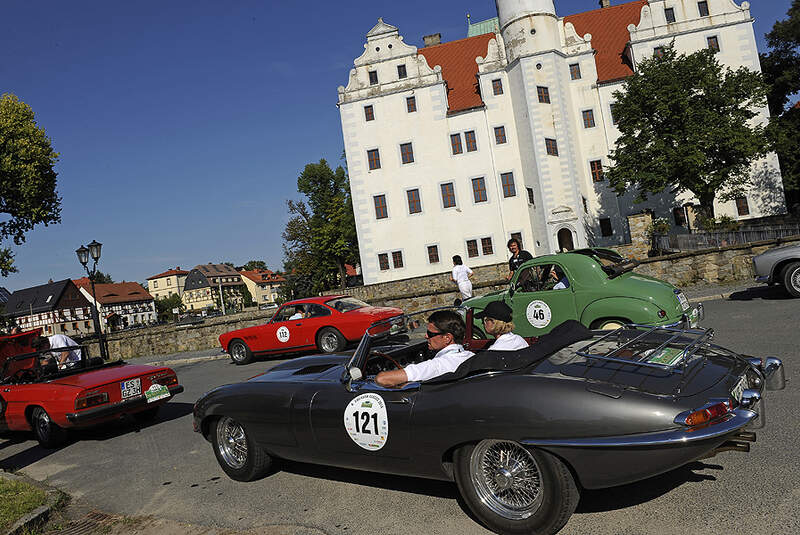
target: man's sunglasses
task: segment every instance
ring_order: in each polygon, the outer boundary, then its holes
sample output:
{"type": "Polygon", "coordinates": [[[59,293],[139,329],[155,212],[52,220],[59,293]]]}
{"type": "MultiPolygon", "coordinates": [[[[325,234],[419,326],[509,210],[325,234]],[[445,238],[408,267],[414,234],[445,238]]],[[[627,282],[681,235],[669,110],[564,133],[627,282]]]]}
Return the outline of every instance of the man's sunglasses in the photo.
{"type": "Polygon", "coordinates": [[[449,334],[450,333],[444,332],[433,332],[427,329],[426,333],[426,337],[430,339],[431,338],[433,338],[437,336],[449,334]]]}

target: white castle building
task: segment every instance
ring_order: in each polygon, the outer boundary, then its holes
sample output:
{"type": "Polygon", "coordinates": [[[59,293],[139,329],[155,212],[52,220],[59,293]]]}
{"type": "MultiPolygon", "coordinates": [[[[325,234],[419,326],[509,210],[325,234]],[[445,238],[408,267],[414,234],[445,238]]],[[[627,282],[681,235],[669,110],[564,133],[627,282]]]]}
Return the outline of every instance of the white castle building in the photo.
{"type": "MultiPolygon", "coordinates": [[[[686,207],[692,197],[654,196],[648,203],[633,205],[634,193],[617,198],[601,175],[619,133],[614,124],[612,95],[642,60],[674,40],[678,52],[690,53],[706,46],[717,49],[720,62],[734,69],[741,66],[761,71],[748,1],[738,4],[733,0],[639,0],[595,10],[559,18],[552,0],[496,0],[498,18],[470,25],[468,38],[446,43],[419,48],[405,44],[397,28],[380,20],[367,34],[364,53],[354,61],[347,86],[337,91],[365,285],[441,272],[451,269],[451,256],[459,254],[470,267],[504,262],[508,257],[506,240],[516,236],[534,256],[576,247],[619,244],[629,241],[626,216],[649,208],[677,226],[687,226],[686,207]]],[[[753,168],[763,182],[745,197],[714,206],[717,214],[749,219],[786,210],[763,191],[782,191],[777,158],[772,154],[753,168]]],[[[770,117],[765,107],[758,120],[765,121],[770,117]]]]}

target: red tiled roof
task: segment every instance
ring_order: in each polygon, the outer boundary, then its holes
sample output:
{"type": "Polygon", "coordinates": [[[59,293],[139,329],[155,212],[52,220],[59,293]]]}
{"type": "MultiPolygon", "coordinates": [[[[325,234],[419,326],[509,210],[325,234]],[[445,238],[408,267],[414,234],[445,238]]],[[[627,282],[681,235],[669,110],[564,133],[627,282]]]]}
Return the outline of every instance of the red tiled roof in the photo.
{"type": "Polygon", "coordinates": [[[285,278],[269,270],[249,270],[239,272],[241,275],[246,277],[254,282],[259,283],[267,282],[271,283],[276,282],[285,282],[285,278]]]}
{"type": "Polygon", "coordinates": [[[152,276],[147,278],[147,280],[151,280],[176,275],[188,275],[188,271],[177,269],[171,269],[160,274],[152,276]]]}
{"type": "MultiPolygon", "coordinates": [[[[100,284],[95,284],[95,292],[98,302],[102,305],[142,301],[151,301],[155,299],[137,282],[121,282],[123,283],[100,284]]],[[[91,287],[89,279],[86,277],[72,281],[80,288],[85,288],[91,295],[91,287]]]]}
{"type": "Polygon", "coordinates": [[[448,91],[449,113],[461,111],[481,106],[483,102],[478,91],[477,78],[478,66],[475,60],[478,56],[485,57],[487,54],[488,42],[496,36],[490,33],[419,49],[418,53],[424,56],[429,66],[433,68],[437,65],[441,65],[443,78],[447,81],[448,91]]]}
{"type": "Polygon", "coordinates": [[[648,4],[647,0],[638,0],[633,2],[586,12],[565,17],[564,21],[573,24],[578,35],[582,36],[589,32],[592,36],[591,42],[593,49],[597,52],[595,57],[598,75],[598,82],[607,82],[625,78],[633,74],[631,66],[623,60],[626,47],[630,37],[627,27],[630,24],[639,24],[641,16],[641,8],[648,4]]]}

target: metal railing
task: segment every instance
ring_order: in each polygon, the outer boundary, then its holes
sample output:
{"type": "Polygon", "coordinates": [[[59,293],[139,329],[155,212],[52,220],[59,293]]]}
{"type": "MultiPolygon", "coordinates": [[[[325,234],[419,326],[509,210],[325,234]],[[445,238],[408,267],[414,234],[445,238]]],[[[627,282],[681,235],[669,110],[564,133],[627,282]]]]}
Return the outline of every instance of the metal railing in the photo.
{"type": "Polygon", "coordinates": [[[795,236],[800,236],[800,225],[789,225],[783,226],[757,228],[734,231],[714,232],[701,232],[689,234],[658,235],[654,236],[654,246],[658,249],[665,251],[686,251],[746,244],[761,241],[766,241],[795,236]]]}

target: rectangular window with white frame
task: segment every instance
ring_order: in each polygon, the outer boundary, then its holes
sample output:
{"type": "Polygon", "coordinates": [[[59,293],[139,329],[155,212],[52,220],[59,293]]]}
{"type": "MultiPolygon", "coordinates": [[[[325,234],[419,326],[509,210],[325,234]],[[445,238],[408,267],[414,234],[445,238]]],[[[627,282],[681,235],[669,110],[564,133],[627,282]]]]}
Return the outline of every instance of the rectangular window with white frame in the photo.
{"type": "Polygon", "coordinates": [[[422,212],[420,192],[418,188],[417,188],[407,190],[407,195],[409,214],[417,214],[422,212]]]}
{"type": "Polygon", "coordinates": [[[484,177],[472,178],[472,186],[474,203],[482,203],[488,201],[485,179],[484,177]]]}
{"type": "Polygon", "coordinates": [[[504,126],[494,127],[494,132],[495,136],[496,144],[501,145],[499,144],[504,144],[507,142],[505,128],[504,126]]]}
{"type": "Polygon", "coordinates": [[[401,160],[402,164],[406,164],[413,163],[414,159],[413,148],[412,143],[407,143],[400,144],[401,160]]]}
{"type": "Polygon", "coordinates": [[[454,182],[448,182],[440,185],[442,200],[442,204],[443,208],[452,208],[456,207],[456,200],[454,186],[454,182]]]}
{"type": "Polygon", "coordinates": [[[453,155],[457,155],[463,152],[460,132],[455,134],[451,134],[450,138],[451,144],[451,151],[453,155]]]}
{"type": "Polygon", "coordinates": [[[675,13],[674,8],[670,7],[664,9],[665,15],[665,19],[668,24],[675,23],[676,21],[675,13]]]}
{"type": "Polygon", "coordinates": [[[516,192],[514,179],[513,172],[507,172],[505,173],[501,173],[500,177],[501,179],[501,184],[504,198],[508,198],[516,196],[516,192]]]}
{"type": "Polygon", "coordinates": [[[720,48],[719,39],[717,36],[711,36],[707,37],[707,44],[709,49],[716,53],[716,52],[720,52],[720,48]]]}
{"type": "Polygon", "coordinates": [[[395,269],[403,268],[404,266],[403,259],[403,255],[402,251],[392,251],[392,262],[395,269]]]}
{"type": "Polygon", "coordinates": [[[464,133],[464,135],[466,148],[467,152],[472,152],[477,151],[477,147],[476,136],[475,131],[468,131],[464,133]]]}
{"type": "Polygon", "coordinates": [[[708,17],[710,14],[708,3],[707,1],[700,1],[696,4],[698,5],[698,10],[700,17],[708,17]]]}
{"type": "Polygon", "coordinates": [[[440,262],[439,252],[439,248],[437,244],[432,245],[427,245],[427,252],[428,260],[429,264],[435,264],[440,262]]]}
{"type": "Polygon", "coordinates": [[[408,113],[412,113],[417,111],[416,100],[414,96],[411,96],[406,98],[406,103],[407,111],[408,113]]]}

